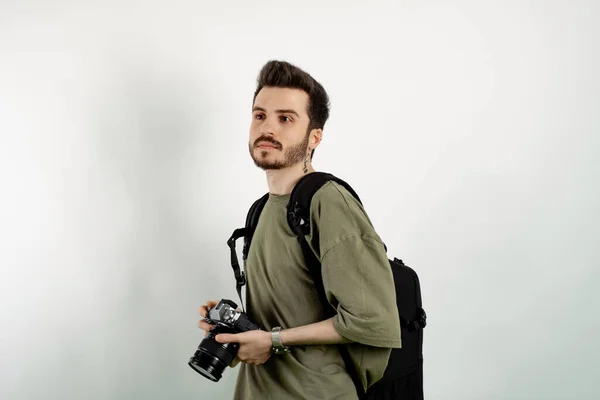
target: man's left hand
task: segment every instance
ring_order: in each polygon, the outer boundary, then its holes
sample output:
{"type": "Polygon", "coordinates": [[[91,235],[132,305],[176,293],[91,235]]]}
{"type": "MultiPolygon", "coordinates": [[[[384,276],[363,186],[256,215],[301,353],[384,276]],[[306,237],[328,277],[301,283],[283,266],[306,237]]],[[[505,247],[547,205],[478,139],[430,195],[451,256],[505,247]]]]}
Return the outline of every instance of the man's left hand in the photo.
{"type": "Polygon", "coordinates": [[[239,343],[240,345],[237,356],[237,359],[248,364],[253,364],[258,365],[263,364],[271,357],[272,343],[271,334],[272,333],[260,330],[251,331],[235,334],[220,334],[216,335],[215,340],[220,343],[239,343]]]}

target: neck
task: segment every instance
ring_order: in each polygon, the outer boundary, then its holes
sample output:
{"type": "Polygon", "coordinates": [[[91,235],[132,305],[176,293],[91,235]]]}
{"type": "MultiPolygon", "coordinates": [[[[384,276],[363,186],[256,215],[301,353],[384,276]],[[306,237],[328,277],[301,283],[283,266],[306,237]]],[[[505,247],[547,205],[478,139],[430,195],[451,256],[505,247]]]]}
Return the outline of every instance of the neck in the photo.
{"type": "Polygon", "coordinates": [[[304,171],[304,162],[290,167],[277,170],[266,170],[267,181],[270,193],[274,195],[281,195],[290,194],[299,180],[304,176],[315,171],[311,163],[307,163],[306,170],[306,174],[304,171]]]}

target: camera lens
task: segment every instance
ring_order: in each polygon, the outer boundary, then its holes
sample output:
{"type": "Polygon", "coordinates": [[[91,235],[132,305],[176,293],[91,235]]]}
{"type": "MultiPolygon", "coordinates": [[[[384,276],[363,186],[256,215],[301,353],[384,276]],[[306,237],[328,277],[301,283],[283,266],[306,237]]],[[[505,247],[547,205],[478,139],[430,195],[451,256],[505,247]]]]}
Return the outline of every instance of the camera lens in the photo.
{"type": "Polygon", "coordinates": [[[197,372],[212,381],[217,382],[219,381],[225,368],[230,365],[236,355],[239,348],[239,343],[228,343],[224,344],[218,343],[214,338],[216,334],[228,332],[230,330],[216,327],[203,339],[198,348],[187,364],[197,372]]]}

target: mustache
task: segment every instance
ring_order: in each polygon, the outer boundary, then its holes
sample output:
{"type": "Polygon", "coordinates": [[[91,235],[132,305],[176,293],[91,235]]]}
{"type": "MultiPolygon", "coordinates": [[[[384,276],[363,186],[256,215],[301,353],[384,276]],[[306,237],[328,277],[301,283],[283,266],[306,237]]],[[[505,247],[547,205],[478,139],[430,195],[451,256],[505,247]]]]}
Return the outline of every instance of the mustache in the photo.
{"type": "Polygon", "coordinates": [[[254,146],[255,148],[262,144],[267,143],[268,143],[274,146],[278,149],[281,149],[281,144],[267,137],[260,137],[254,142],[254,146]]]}

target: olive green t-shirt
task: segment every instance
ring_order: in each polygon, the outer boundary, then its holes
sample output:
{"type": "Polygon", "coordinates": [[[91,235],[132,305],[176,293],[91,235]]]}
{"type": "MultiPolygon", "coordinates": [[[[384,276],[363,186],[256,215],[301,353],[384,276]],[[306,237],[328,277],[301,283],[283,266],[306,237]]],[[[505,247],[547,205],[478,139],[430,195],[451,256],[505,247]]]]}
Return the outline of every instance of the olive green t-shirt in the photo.
{"type": "MultiPolygon", "coordinates": [[[[337,311],[334,320],[334,327],[339,334],[355,342],[347,345],[352,360],[358,370],[364,388],[369,387],[383,375],[392,348],[401,347],[400,325],[392,273],[384,246],[362,206],[346,189],[334,182],[327,182],[313,197],[310,213],[311,233],[306,238],[322,265],[323,282],[328,301],[337,311]]],[[[287,222],[285,209],[291,195],[271,195],[262,212],[252,240],[246,265],[247,281],[246,304],[248,317],[269,332],[276,325],[285,329],[319,322],[326,318],[299,243],[287,222]]],[[[240,364],[234,396],[234,400],[261,399],[356,399],[356,392],[337,345],[314,345],[310,346],[293,346],[290,354],[274,355],[263,365],[240,364]]]]}

